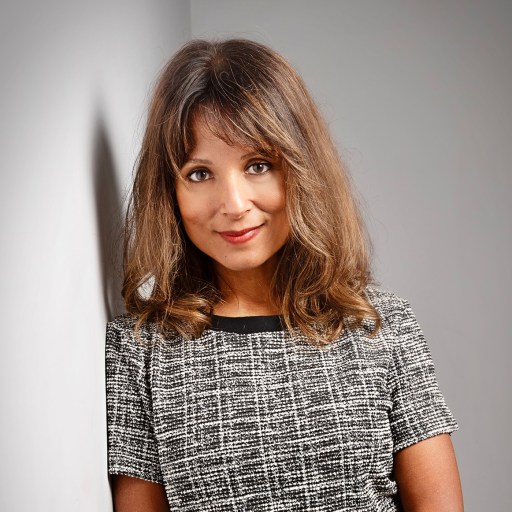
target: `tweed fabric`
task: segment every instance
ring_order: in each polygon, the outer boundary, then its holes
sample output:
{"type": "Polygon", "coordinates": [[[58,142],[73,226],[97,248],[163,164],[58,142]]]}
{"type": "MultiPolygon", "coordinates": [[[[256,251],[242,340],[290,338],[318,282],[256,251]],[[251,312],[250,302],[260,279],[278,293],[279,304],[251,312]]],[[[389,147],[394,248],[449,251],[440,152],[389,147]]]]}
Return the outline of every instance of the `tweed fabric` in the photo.
{"type": "Polygon", "coordinates": [[[368,287],[367,295],[382,316],[382,327],[375,338],[369,338],[370,321],[360,328],[347,331],[326,348],[313,348],[302,335],[291,335],[282,330],[246,333],[206,330],[200,338],[188,342],[177,336],[163,340],[152,323],[144,325],[141,342],[135,339],[132,331],[135,320],[123,314],[107,324],[106,364],[109,473],[128,475],[164,484],[171,511],[203,512],[250,511],[266,512],[289,511],[400,511],[396,482],[392,475],[394,452],[437,434],[453,432],[459,428],[439,389],[429,349],[408,302],[391,293],[368,287]]]}

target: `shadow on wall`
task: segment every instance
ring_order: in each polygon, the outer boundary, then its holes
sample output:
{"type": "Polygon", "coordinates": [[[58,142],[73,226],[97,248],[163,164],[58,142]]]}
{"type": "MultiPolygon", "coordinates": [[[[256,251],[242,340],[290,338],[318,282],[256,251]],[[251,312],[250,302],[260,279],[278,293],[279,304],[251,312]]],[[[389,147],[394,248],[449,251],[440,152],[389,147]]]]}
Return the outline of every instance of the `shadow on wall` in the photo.
{"type": "Polygon", "coordinates": [[[93,158],[93,168],[94,190],[96,205],[97,231],[99,237],[98,252],[103,290],[103,298],[106,315],[109,320],[115,316],[125,312],[121,291],[122,287],[122,232],[123,218],[121,194],[115,170],[112,152],[103,117],[100,110],[96,118],[94,131],[93,158]]]}

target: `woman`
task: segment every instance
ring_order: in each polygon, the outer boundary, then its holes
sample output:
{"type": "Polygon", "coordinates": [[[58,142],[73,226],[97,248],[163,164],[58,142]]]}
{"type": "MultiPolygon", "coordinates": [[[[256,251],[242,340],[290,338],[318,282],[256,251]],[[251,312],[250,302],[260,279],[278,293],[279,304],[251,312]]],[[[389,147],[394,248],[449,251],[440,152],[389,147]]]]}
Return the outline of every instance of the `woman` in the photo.
{"type": "Polygon", "coordinates": [[[449,433],[459,428],[439,391],[429,350],[407,301],[372,287],[366,238],[346,174],[321,117],[299,76],[281,56],[256,42],[230,39],[222,42],[191,41],[169,61],[155,88],[126,223],[123,295],[128,312],[107,325],[107,391],[109,462],[116,511],[165,511],[418,510],[459,511],[463,508],[459,475],[449,433]]]}

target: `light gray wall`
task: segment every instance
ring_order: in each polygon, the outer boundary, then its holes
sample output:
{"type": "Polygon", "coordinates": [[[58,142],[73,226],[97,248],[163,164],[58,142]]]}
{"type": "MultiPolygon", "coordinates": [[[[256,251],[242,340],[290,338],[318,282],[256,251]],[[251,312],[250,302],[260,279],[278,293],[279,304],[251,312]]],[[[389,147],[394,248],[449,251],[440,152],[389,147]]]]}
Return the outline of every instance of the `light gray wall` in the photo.
{"type": "Polygon", "coordinates": [[[511,451],[510,426],[512,420],[510,392],[511,337],[508,325],[512,285],[510,255],[512,251],[511,220],[512,104],[509,97],[512,90],[512,2],[504,1],[449,0],[442,2],[391,0],[385,2],[268,0],[190,0],[193,37],[241,36],[256,39],[277,49],[298,68],[324,112],[362,198],[363,207],[375,247],[376,270],[383,287],[409,298],[428,338],[442,390],[461,427],[452,437],[458,456],[467,510],[512,510],[512,500],[509,488],[511,451]]]}
{"type": "Polygon", "coordinates": [[[143,126],[148,89],[161,65],[190,34],[190,2],[177,0],[118,0],[77,2],[66,0],[29,1],[3,0],[0,15],[0,137],[1,145],[0,232],[1,246],[0,265],[2,328],[0,347],[0,383],[1,387],[0,510],[21,512],[58,511],[88,512],[112,510],[106,472],[106,442],[104,353],[105,321],[119,310],[119,278],[113,273],[110,253],[115,224],[128,185],[143,126]]]}

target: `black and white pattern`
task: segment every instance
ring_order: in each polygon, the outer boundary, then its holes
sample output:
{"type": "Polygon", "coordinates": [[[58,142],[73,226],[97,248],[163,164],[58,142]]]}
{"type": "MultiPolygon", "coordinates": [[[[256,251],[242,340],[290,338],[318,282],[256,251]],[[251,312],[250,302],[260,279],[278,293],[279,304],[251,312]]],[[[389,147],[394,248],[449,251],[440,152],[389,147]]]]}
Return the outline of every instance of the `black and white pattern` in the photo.
{"type": "MultiPolygon", "coordinates": [[[[370,323],[348,332],[324,349],[312,347],[302,335],[293,336],[269,326],[264,332],[233,332],[239,329],[208,330],[197,340],[186,341],[177,336],[163,340],[152,324],[146,324],[140,342],[133,338],[134,319],[125,314],[108,323],[106,357],[109,473],[128,475],[164,484],[172,511],[202,512],[251,511],[265,512],[290,511],[400,511],[392,469],[394,452],[432,436],[459,429],[439,389],[430,352],[409,304],[393,294],[369,288],[367,294],[382,316],[382,328],[374,339],[368,336],[370,323]]],[[[216,318],[215,329],[228,325],[216,318]]]]}

